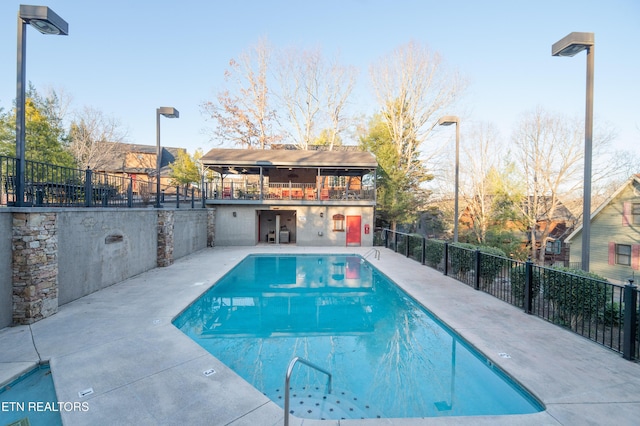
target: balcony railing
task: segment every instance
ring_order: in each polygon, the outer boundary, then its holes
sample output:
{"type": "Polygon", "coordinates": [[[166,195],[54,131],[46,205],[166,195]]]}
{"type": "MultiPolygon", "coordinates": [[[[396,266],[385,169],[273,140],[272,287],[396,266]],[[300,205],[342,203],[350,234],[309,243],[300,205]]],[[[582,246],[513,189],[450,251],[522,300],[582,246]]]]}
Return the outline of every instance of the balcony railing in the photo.
{"type": "Polygon", "coordinates": [[[345,186],[320,186],[315,184],[299,183],[268,183],[263,185],[261,190],[260,186],[256,184],[247,184],[243,182],[231,182],[222,184],[213,184],[209,198],[224,200],[287,200],[310,201],[323,201],[356,200],[375,201],[375,190],[371,187],[360,187],[356,189],[349,188],[345,186]]]}

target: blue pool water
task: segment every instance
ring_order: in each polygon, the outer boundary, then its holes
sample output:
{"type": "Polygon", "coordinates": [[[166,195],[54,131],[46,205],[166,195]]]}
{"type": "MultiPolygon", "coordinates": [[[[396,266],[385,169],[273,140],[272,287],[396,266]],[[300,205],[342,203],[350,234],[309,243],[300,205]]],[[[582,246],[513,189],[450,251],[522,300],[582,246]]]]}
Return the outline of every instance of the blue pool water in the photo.
{"type": "Polygon", "coordinates": [[[295,416],[314,419],[423,417],[522,414],[542,411],[542,406],[489,361],[417,303],[387,278],[359,256],[335,255],[252,255],[242,261],[174,320],[174,325],[278,404],[284,406],[284,381],[289,362],[297,355],[332,373],[332,393],[327,395],[327,377],[305,365],[297,364],[291,377],[291,397],[290,410],[295,416]]]}
{"type": "Polygon", "coordinates": [[[57,405],[57,399],[49,365],[40,365],[10,383],[0,387],[0,425],[7,425],[22,421],[18,424],[29,424],[33,426],[61,426],[62,422],[59,409],[57,405]],[[25,423],[25,417],[29,423],[25,423]]]}

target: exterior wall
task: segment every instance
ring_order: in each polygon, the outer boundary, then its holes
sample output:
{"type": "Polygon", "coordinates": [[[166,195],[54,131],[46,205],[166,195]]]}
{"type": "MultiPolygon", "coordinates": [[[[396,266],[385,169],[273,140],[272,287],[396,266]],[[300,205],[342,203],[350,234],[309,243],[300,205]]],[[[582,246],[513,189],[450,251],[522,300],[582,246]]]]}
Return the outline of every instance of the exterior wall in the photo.
{"type": "Polygon", "coordinates": [[[29,324],[56,312],[59,306],[165,263],[170,265],[173,260],[204,248],[214,241],[214,228],[215,209],[176,210],[166,209],[77,209],[73,208],[29,209],[3,208],[0,212],[0,328],[14,324],[29,324]],[[172,237],[160,243],[161,230],[172,237]]]}
{"type": "Polygon", "coordinates": [[[58,211],[59,243],[59,301],[61,305],[153,268],[156,266],[157,226],[156,211],[149,209],[122,210],[118,209],[89,209],[80,211],[58,211]]]}
{"type": "Polygon", "coordinates": [[[12,219],[12,214],[0,214],[0,328],[10,324],[12,320],[12,219]]]}
{"type": "Polygon", "coordinates": [[[173,260],[176,260],[199,250],[206,248],[208,245],[208,217],[207,210],[195,210],[175,209],[174,214],[173,260]]]}
{"type": "Polygon", "coordinates": [[[346,246],[346,231],[333,231],[334,223],[332,217],[337,214],[345,216],[361,216],[361,246],[373,246],[374,206],[345,205],[339,206],[320,205],[288,206],[278,206],[277,209],[272,206],[242,205],[218,205],[215,222],[216,230],[215,244],[219,246],[231,246],[254,245],[259,242],[266,242],[266,235],[270,229],[276,230],[275,221],[266,222],[264,217],[274,218],[276,214],[281,214],[280,226],[286,225],[291,234],[290,241],[300,246],[333,246],[342,247],[346,246]],[[369,225],[370,233],[365,235],[365,225],[369,225]]]}
{"type": "MultiPolygon", "coordinates": [[[[638,276],[639,270],[634,270],[632,266],[614,265],[609,265],[609,242],[634,246],[640,244],[640,227],[636,225],[623,226],[623,206],[625,202],[640,202],[640,198],[630,185],[619,194],[592,219],[591,226],[590,251],[590,271],[614,281],[625,282],[634,275],[638,276]]],[[[580,262],[582,253],[582,234],[580,230],[572,239],[570,249],[570,262],[580,262]]]]}

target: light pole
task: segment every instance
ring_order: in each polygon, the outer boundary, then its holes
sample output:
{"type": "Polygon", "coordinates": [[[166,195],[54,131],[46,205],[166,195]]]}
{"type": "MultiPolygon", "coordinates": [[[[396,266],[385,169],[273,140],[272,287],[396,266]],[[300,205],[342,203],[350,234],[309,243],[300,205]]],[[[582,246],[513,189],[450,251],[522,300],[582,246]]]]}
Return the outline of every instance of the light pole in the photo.
{"type": "Polygon", "coordinates": [[[460,125],[459,122],[459,118],[456,116],[445,116],[440,118],[437,125],[442,125],[447,126],[452,124],[456,124],[456,141],[455,164],[455,185],[454,208],[454,243],[458,243],[458,226],[459,214],[458,210],[459,188],[459,135],[460,137],[459,129],[460,125]]]}
{"type": "Polygon", "coordinates": [[[581,266],[584,271],[589,271],[590,229],[592,154],[593,114],[594,61],[594,56],[595,42],[593,33],[573,32],[552,45],[552,56],[573,56],[583,50],[587,51],[586,96],[585,133],[584,175],[583,194],[583,216],[582,239],[582,251],[581,266]]]}
{"type": "Polygon", "coordinates": [[[160,174],[162,154],[161,146],[160,141],[160,116],[164,116],[168,118],[179,118],[179,111],[172,107],[161,107],[156,109],[156,119],[157,141],[156,175],[156,208],[161,208],[160,199],[160,174]]]}
{"type": "Polygon", "coordinates": [[[43,34],[62,35],[68,35],[68,23],[46,6],[20,5],[18,16],[17,35],[17,85],[16,108],[16,154],[18,161],[17,167],[16,194],[16,206],[24,206],[25,175],[25,97],[26,61],[26,25],[31,25],[43,34]]]}

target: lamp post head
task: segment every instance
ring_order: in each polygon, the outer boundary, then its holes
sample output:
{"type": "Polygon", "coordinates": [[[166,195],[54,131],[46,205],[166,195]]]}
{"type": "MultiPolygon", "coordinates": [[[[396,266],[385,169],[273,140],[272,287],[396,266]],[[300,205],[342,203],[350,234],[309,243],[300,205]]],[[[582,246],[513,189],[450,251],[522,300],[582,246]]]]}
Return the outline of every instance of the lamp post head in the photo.
{"type": "Polygon", "coordinates": [[[567,56],[571,57],[582,51],[595,45],[594,37],[594,33],[582,32],[572,32],[557,42],[552,45],[552,56],[567,56]]]}
{"type": "Polygon", "coordinates": [[[157,114],[160,115],[164,116],[168,118],[179,118],[179,111],[176,109],[172,107],[161,107],[157,109],[157,114]]]}
{"type": "Polygon", "coordinates": [[[68,35],[68,23],[52,10],[46,6],[20,5],[19,13],[19,17],[23,22],[31,25],[40,32],[44,34],[61,35],[68,35]]]}
{"type": "Polygon", "coordinates": [[[438,121],[438,125],[442,125],[447,126],[454,124],[458,124],[460,119],[456,116],[442,116],[438,121]]]}

